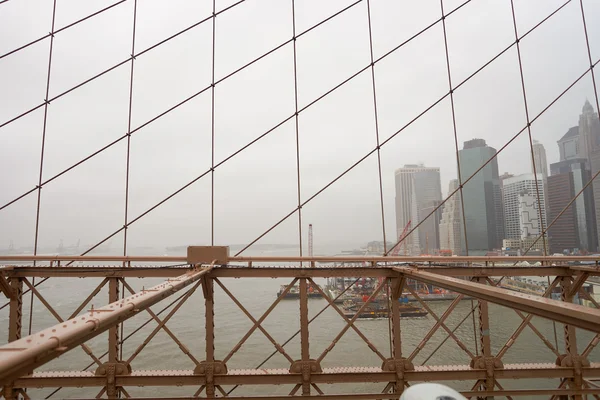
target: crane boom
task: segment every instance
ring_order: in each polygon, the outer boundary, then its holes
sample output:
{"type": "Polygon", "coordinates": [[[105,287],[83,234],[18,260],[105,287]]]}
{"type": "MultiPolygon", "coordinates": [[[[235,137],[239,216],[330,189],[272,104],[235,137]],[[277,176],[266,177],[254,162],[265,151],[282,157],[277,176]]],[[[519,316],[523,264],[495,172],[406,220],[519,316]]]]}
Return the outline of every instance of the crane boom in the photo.
{"type": "Polygon", "coordinates": [[[397,256],[400,250],[400,245],[402,244],[406,237],[411,225],[412,221],[413,220],[409,220],[402,232],[396,245],[392,250],[390,254],[392,256],[397,256]]]}

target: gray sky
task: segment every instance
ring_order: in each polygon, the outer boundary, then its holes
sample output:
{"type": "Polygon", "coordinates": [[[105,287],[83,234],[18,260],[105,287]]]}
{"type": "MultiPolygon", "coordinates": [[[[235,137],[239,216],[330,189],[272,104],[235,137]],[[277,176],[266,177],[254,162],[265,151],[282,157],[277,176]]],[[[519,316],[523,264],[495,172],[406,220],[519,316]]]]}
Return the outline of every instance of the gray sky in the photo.
{"type": "MultiPolygon", "coordinates": [[[[296,145],[294,118],[215,170],[215,244],[248,243],[297,207],[296,145]]],[[[129,221],[211,167],[211,95],[209,90],[131,135],[129,221]]],[[[55,247],[59,242],[93,244],[124,225],[125,171],[127,144],[124,140],[42,188],[39,245],[55,247]]],[[[371,75],[369,69],[336,91],[299,114],[301,198],[307,199],[376,146],[371,75]]],[[[43,178],[47,179],[128,132],[129,62],[49,104],[43,178]]],[[[293,48],[290,43],[245,70],[215,86],[215,160],[216,164],[255,138],[294,114],[293,48]]],[[[375,71],[380,142],[385,140],[448,92],[442,24],[437,25],[376,64],[375,71]]],[[[210,21],[136,58],[134,72],[132,129],[211,84],[212,26],[210,21]]],[[[498,149],[526,125],[516,48],[510,50],[454,92],[458,143],[479,136],[498,149]]],[[[364,1],[297,40],[298,98],[299,109],[370,63],[367,5],[364,1]]],[[[530,115],[532,119],[589,66],[579,2],[574,0],[520,43],[530,115]]],[[[51,98],[130,57],[134,1],[130,0],[55,36],[50,87],[51,98]]],[[[375,153],[302,209],[304,242],[309,222],[314,224],[316,243],[361,243],[382,238],[377,157],[375,153]]],[[[448,97],[380,149],[387,240],[395,239],[393,170],[411,162],[441,167],[443,193],[457,170],[450,103],[448,97]]],[[[216,17],[216,81],[292,37],[291,1],[248,0],[216,17]]],[[[509,1],[473,0],[446,19],[452,78],[454,87],[515,40],[509,1]]],[[[129,227],[130,246],[210,244],[210,174],[129,227]]],[[[44,107],[0,129],[0,206],[38,185],[44,107]]],[[[48,39],[0,60],[0,124],[44,101],[49,45],[48,39]]],[[[439,1],[372,1],[371,5],[374,57],[378,58],[441,16],[439,1]]],[[[139,1],[135,45],[136,54],[166,37],[210,15],[212,1],[139,1]]],[[[0,5],[0,55],[51,31],[52,1],[13,0],[0,5]]],[[[557,140],[576,123],[586,97],[596,105],[589,73],[532,126],[533,137],[545,145],[550,163],[558,160],[557,140]]],[[[37,191],[0,212],[0,250],[13,241],[16,247],[33,246],[37,196],[37,191]]],[[[296,30],[298,34],[353,2],[296,0],[296,30]]],[[[518,34],[523,34],[564,2],[547,0],[515,0],[518,34]]],[[[57,0],[56,30],[112,3],[104,1],[57,0]]],[[[526,132],[499,156],[500,171],[517,174],[531,171],[526,132]]],[[[584,1],[593,62],[600,58],[600,2],[584,1]]],[[[260,243],[297,243],[298,219],[295,214],[264,238],[260,243]]],[[[446,14],[462,2],[454,0],[443,2],[446,14]]],[[[113,249],[123,245],[121,233],[109,243],[113,249]]],[[[234,2],[217,1],[218,11],[234,2]]]]}

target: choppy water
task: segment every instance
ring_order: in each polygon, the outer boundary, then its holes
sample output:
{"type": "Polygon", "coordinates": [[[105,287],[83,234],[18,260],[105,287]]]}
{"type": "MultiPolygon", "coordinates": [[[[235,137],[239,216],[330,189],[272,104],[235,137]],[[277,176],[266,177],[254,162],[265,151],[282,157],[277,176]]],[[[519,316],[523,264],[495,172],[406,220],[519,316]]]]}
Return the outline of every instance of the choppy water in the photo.
{"type": "MultiPolygon", "coordinates": [[[[223,359],[253,324],[223,291],[215,284],[215,353],[217,359],[223,359]]],[[[204,300],[199,287],[167,325],[199,361],[204,359],[204,300]]],[[[291,282],[286,279],[257,279],[223,279],[222,283],[236,296],[257,320],[275,299],[279,286],[291,282]]],[[[164,332],[160,331],[132,362],[133,369],[193,369],[194,364],[164,332]]],[[[38,288],[60,315],[66,318],[102,279],[49,279],[38,288]]],[[[322,367],[345,366],[381,366],[381,361],[351,328],[324,359],[322,367]]],[[[299,330],[299,301],[283,300],[262,324],[278,343],[283,343],[299,330]]],[[[504,357],[504,363],[554,362],[555,356],[530,329],[526,329],[504,357]]],[[[310,356],[316,358],[329,346],[332,340],[345,326],[344,320],[330,307],[310,325],[310,356]]],[[[275,350],[273,346],[258,329],[228,362],[228,368],[255,368],[275,350]]],[[[507,341],[522,319],[511,309],[490,305],[490,319],[493,351],[497,352],[507,341]]],[[[402,319],[403,356],[411,355],[435,321],[431,315],[424,319],[402,319]]],[[[356,325],[386,357],[390,355],[389,325],[387,320],[358,321],[356,325]]],[[[468,364],[470,358],[450,339],[428,360],[426,365],[468,364]]],[[[41,370],[79,370],[91,363],[91,358],[78,348],[44,366],[41,370]]],[[[192,395],[198,387],[162,387],[158,388],[126,388],[132,396],[175,396],[192,395]]],[[[286,394],[293,388],[287,385],[268,387],[256,387],[246,386],[236,389],[235,395],[286,394]]],[[[123,356],[126,360],[157,325],[153,321],[125,342],[123,356]]],[[[36,299],[33,314],[33,332],[52,325],[57,322],[36,299]]],[[[325,385],[322,389],[327,393],[338,393],[343,391],[370,392],[383,390],[383,384],[353,384],[351,388],[343,385],[325,385]]],[[[479,340],[474,340],[473,320],[470,315],[462,326],[456,330],[456,334],[474,354],[479,340]]],[[[415,357],[415,365],[421,365],[447,336],[441,328],[415,357]]],[[[461,302],[446,321],[451,330],[472,310],[472,301],[461,302]]],[[[557,387],[558,381],[501,381],[502,387],[557,387]]],[[[551,342],[555,342],[554,327],[551,321],[535,317],[531,321],[551,342]]],[[[59,398],[95,396],[97,392],[84,389],[62,389],[55,397],[59,398]]],[[[125,323],[124,332],[125,337],[150,317],[147,313],[142,313],[125,323]]],[[[106,350],[107,335],[103,334],[88,343],[98,357],[106,350]]],[[[262,367],[267,368],[288,368],[290,363],[278,353],[262,367]]],[[[299,335],[284,348],[293,359],[301,358],[299,335]]],[[[129,279],[129,283],[136,290],[159,283],[161,279],[129,279]]],[[[324,299],[310,299],[309,312],[310,318],[328,304],[324,299]]],[[[578,346],[582,351],[593,336],[590,332],[578,331],[578,346]]],[[[427,303],[437,315],[441,316],[451,302],[427,303]]],[[[106,286],[91,302],[97,306],[107,304],[106,286]]],[[[24,308],[24,335],[29,331],[29,297],[24,308]]],[[[29,390],[33,398],[43,398],[53,390],[49,389],[29,390]]],[[[447,382],[456,389],[470,389],[474,382],[447,382]]],[[[7,326],[8,309],[0,310],[0,326],[7,326]]],[[[559,346],[562,352],[563,325],[556,324],[559,346]]],[[[152,308],[156,313],[175,298],[168,298],[152,308]]],[[[591,355],[591,361],[600,361],[600,353],[597,348],[591,355]]],[[[2,329],[1,341],[6,341],[6,330],[2,329]]]]}

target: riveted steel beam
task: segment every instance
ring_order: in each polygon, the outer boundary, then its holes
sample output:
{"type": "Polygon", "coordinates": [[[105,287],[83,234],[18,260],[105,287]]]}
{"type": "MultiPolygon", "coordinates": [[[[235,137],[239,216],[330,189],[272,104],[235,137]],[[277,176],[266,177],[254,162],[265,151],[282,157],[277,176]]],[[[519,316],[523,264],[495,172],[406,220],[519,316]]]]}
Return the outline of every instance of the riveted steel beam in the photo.
{"type": "Polygon", "coordinates": [[[432,273],[404,267],[394,267],[394,269],[405,276],[484,300],[523,311],[595,332],[600,332],[600,310],[530,295],[519,293],[506,289],[484,285],[451,277],[445,277],[432,273]]]}

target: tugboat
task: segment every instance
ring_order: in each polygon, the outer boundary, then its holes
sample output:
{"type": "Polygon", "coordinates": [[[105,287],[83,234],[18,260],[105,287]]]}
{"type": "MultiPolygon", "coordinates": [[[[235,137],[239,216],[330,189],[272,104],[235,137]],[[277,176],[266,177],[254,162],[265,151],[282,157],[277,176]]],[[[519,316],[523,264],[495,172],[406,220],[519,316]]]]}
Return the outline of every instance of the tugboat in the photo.
{"type": "MultiPolygon", "coordinates": [[[[299,285],[295,285],[291,287],[283,298],[284,299],[300,299],[300,290],[299,285]]],[[[315,288],[316,287],[309,282],[307,284],[307,298],[321,298],[323,297],[320,291],[315,288]]],[[[286,289],[287,285],[282,285],[277,293],[277,297],[280,297],[283,292],[286,289]]]]}
{"type": "MultiPolygon", "coordinates": [[[[373,299],[358,315],[358,319],[366,319],[389,318],[392,309],[392,306],[384,296],[383,298],[373,299]]],[[[408,298],[402,298],[398,300],[400,303],[400,317],[405,318],[419,318],[427,316],[429,312],[408,302],[408,298]]],[[[358,312],[367,300],[368,296],[365,295],[361,298],[346,300],[343,305],[343,313],[348,318],[354,318],[358,312]]]]}

